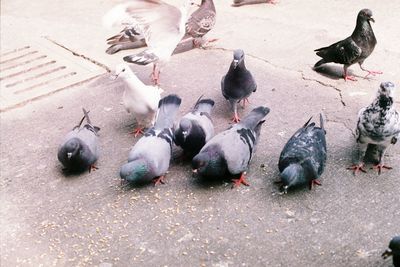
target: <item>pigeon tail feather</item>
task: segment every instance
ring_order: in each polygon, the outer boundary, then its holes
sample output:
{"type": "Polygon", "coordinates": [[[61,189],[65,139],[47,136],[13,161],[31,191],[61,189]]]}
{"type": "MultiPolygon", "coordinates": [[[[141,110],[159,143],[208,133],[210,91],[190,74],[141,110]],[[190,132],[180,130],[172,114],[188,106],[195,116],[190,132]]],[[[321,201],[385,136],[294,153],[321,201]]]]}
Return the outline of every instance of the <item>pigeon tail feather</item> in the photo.
{"type": "Polygon", "coordinates": [[[250,129],[255,129],[255,128],[260,122],[270,111],[270,108],[261,106],[254,109],[245,117],[244,117],[240,123],[242,125],[250,129]]]}
{"type": "Polygon", "coordinates": [[[169,128],[173,126],[173,121],[181,103],[181,98],[178,96],[174,94],[170,94],[159,101],[159,108],[155,125],[155,128],[163,129],[165,128],[169,128]]]}
{"type": "Polygon", "coordinates": [[[159,59],[158,56],[151,52],[147,50],[144,51],[138,54],[125,56],[123,59],[123,60],[127,62],[136,64],[141,65],[146,65],[153,62],[157,61],[159,59]]]}

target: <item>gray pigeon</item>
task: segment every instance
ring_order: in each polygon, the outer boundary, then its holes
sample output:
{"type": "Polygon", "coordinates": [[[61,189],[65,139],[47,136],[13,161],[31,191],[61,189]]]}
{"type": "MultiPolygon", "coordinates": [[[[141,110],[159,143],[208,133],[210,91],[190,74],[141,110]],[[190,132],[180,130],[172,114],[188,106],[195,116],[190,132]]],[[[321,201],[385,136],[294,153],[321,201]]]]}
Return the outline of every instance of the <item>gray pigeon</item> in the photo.
{"type": "Polygon", "coordinates": [[[176,130],[174,136],[174,140],[176,145],[180,146],[184,150],[185,154],[191,157],[197,154],[200,150],[214,135],[214,127],[210,116],[214,105],[214,101],[210,99],[201,99],[201,96],[196,103],[192,111],[183,116],[179,122],[179,126],[176,130]]]}
{"type": "Polygon", "coordinates": [[[198,154],[193,158],[192,163],[193,172],[205,177],[220,178],[227,176],[240,176],[240,178],[232,180],[234,182],[234,186],[249,185],[245,179],[245,175],[253,155],[255,151],[255,147],[259,138],[261,127],[264,122],[263,118],[270,112],[269,108],[261,106],[254,109],[239,123],[235,124],[228,129],[218,134],[208,141],[198,154]]]}
{"type": "Polygon", "coordinates": [[[286,193],[288,189],[309,185],[311,190],[314,184],[320,185],[320,182],[317,180],[323,172],[327,157],[327,150],[325,137],[326,133],[324,127],[323,118],[320,113],[320,127],[317,127],[314,122],[310,124],[311,118],[289,139],[280,155],[278,167],[281,174],[281,180],[283,192],[286,193]]]}
{"type": "Polygon", "coordinates": [[[172,152],[173,132],[172,126],[173,128],[174,119],[179,109],[182,100],[176,95],[168,95],[160,100],[159,104],[159,108],[155,125],[147,131],[143,137],[139,139],[137,143],[132,148],[128,157],[128,162],[121,167],[120,172],[121,179],[124,180],[130,184],[143,184],[152,181],[156,184],[164,183],[164,177],[169,167],[172,152]]]}
{"type": "Polygon", "coordinates": [[[400,236],[396,236],[390,241],[389,245],[389,249],[386,250],[382,255],[383,258],[385,259],[390,256],[394,257],[393,258],[393,263],[394,267],[400,267],[400,236]]]}
{"type": "Polygon", "coordinates": [[[234,113],[234,117],[232,119],[234,123],[241,121],[237,113],[237,103],[243,100],[243,106],[245,106],[245,103],[252,92],[255,92],[257,88],[257,85],[251,73],[246,68],[244,60],[244,51],[240,49],[236,49],[233,54],[233,60],[228,71],[226,75],[222,77],[221,84],[221,88],[223,96],[228,100],[234,113]]]}
{"type": "MultiPolygon", "coordinates": [[[[193,42],[195,47],[204,46],[202,43],[202,37],[208,33],[214,26],[216,21],[216,11],[213,0],[201,0],[201,4],[197,10],[193,12],[186,23],[186,35],[184,38],[187,36],[193,37],[193,42]]],[[[213,39],[211,40],[207,40],[206,44],[207,43],[212,42],[217,40],[213,39]]]]}
{"type": "Polygon", "coordinates": [[[377,42],[372,28],[369,21],[375,22],[372,16],[372,11],[368,9],[363,9],[358,13],[356,26],[351,36],[343,40],[326,47],[321,48],[314,50],[318,56],[323,57],[313,67],[317,68],[323,64],[331,62],[342,64],[344,64],[344,74],[343,76],[345,80],[351,80],[356,81],[355,77],[347,75],[347,68],[357,62],[362,70],[368,72],[367,77],[368,75],[383,74],[379,71],[371,71],[363,68],[362,64],[367,57],[372,53],[377,42]]]}
{"type": "Polygon", "coordinates": [[[111,37],[107,39],[107,45],[111,45],[106,51],[106,53],[111,54],[113,54],[121,50],[133,49],[142,47],[146,46],[145,38],[141,33],[140,35],[137,25],[133,25],[125,27],[119,34],[118,34],[111,37]]]}
{"type": "Polygon", "coordinates": [[[395,144],[400,137],[400,116],[393,106],[394,101],[393,98],[395,86],[390,82],[382,82],[379,89],[376,97],[372,103],[365,108],[362,108],[359,112],[356,132],[357,136],[357,142],[359,145],[357,160],[356,164],[349,168],[353,170],[355,175],[358,171],[365,172],[363,158],[369,144],[375,144],[379,153],[379,163],[373,167],[377,169],[379,174],[381,173],[382,169],[391,169],[391,167],[384,165],[383,160],[385,151],[390,144],[395,144]]]}
{"type": "Polygon", "coordinates": [[[263,3],[276,4],[275,0],[233,0],[233,4],[232,5],[233,7],[237,7],[245,5],[259,4],[263,3]]]}
{"type": "Polygon", "coordinates": [[[89,173],[93,169],[98,169],[93,165],[98,158],[98,136],[97,132],[101,129],[99,127],[93,126],[89,118],[88,112],[83,108],[84,116],[78,125],[73,128],[65,137],[63,142],[60,146],[58,150],[58,160],[62,163],[66,170],[74,172],[80,172],[85,170],[89,170],[89,173]],[[82,127],[82,122],[86,119],[87,123],[82,127]]]}

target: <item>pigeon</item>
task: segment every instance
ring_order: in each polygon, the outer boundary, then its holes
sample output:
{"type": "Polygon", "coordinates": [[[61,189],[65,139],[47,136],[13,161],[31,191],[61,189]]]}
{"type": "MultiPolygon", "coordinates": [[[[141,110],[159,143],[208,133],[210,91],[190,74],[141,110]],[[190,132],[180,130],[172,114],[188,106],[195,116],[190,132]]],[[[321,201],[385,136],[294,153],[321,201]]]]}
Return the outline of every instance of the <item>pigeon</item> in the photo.
{"type": "Polygon", "coordinates": [[[180,121],[177,129],[175,130],[174,137],[175,144],[179,146],[184,150],[185,154],[191,157],[197,154],[200,150],[214,135],[214,127],[211,118],[211,112],[214,105],[214,101],[210,99],[201,99],[201,96],[196,103],[192,111],[183,116],[180,121]]]}
{"type": "Polygon", "coordinates": [[[242,184],[248,186],[245,176],[250,162],[254,154],[256,145],[260,135],[261,126],[264,122],[263,118],[270,112],[269,108],[261,106],[254,109],[239,123],[233,125],[228,129],[218,134],[209,140],[196,156],[192,159],[192,168],[194,173],[199,173],[201,176],[213,178],[220,178],[228,175],[233,176],[239,176],[239,179],[233,179],[234,187],[242,184]]]}
{"type": "Polygon", "coordinates": [[[173,134],[173,129],[172,129],[175,117],[179,109],[182,100],[176,95],[171,94],[161,99],[159,103],[159,108],[155,125],[146,132],[131,149],[128,158],[128,162],[121,167],[120,172],[120,178],[130,184],[144,184],[153,181],[156,185],[165,182],[164,177],[169,167],[172,152],[173,134]]]}
{"type": "Polygon", "coordinates": [[[251,73],[246,69],[244,61],[244,51],[240,49],[236,49],[233,54],[233,60],[228,71],[226,75],[222,77],[221,84],[221,88],[223,96],[230,102],[231,108],[234,113],[232,120],[232,122],[236,123],[240,121],[240,119],[237,113],[237,103],[243,100],[243,106],[245,106],[245,102],[248,102],[248,98],[252,92],[256,91],[257,87],[256,83],[251,73]]]}
{"type": "Polygon", "coordinates": [[[232,5],[233,7],[237,7],[245,5],[259,4],[262,3],[276,4],[275,0],[233,0],[233,4],[232,5]]]}
{"type": "Polygon", "coordinates": [[[89,118],[88,112],[83,108],[84,115],[79,124],[72,129],[65,137],[63,141],[58,150],[58,159],[62,164],[66,170],[74,172],[81,172],[85,170],[89,170],[89,172],[94,169],[98,169],[94,165],[94,164],[98,158],[98,132],[100,128],[92,124],[89,118]],[[82,127],[82,124],[85,119],[87,123],[82,127]]]}
{"type": "Polygon", "coordinates": [[[385,151],[390,144],[395,144],[400,137],[400,114],[395,109],[393,105],[394,101],[393,98],[395,86],[392,82],[382,82],[379,89],[376,97],[372,103],[359,111],[356,133],[357,137],[357,142],[359,145],[357,163],[347,169],[354,170],[354,174],[360,171],[365,172],[363,158],[369,144],[375,144],[377,147],[379,162],[373,168],[377,170],[379,175],[383,169],[390,169],[392,168],[384,164],[383,160],[385,151]]]}
{"type": "Polygon", "coordinates": [[[382,257],[385,259],[390,256],[394,257],[393,258],[393,263],[394,267],[400,267],[400,236],[397,236],[393,237],[389,244],[389,248],[382,254],[382,257]]]}
{"type": "Polygon", "coordinates": [[[365,59],[372,53],[377,42],[373,30],[369,21],[376,22],[372,17],[372,11],[368,9],[363,9],[358,13],[356,26],[351,36],[341,41],[335,43],[327,47],[320,48],[315,50],[317,55],[323,58],[317,62],[314,66],[315,69],[326,63],[332,62],[344,65],[344,76],[345,81],[350,80],[356,81],[355,77],[347,74],[348,67],[356,63],[358,63],[362,71],[368,72],[366,77],[369,75],[382,74],[382,72],[364,69],[362,65],[365,59]]]}
{"type": "Polygon", "coordinates": [[[137,126],[133,133],[136,136],[142,133],[144,128],[150,125],[154,122],[155,116],[160,98],[163,91],[162,89],[156,86],[149,86],[144,84],[132,71],[126,63],[123,63],[116,66],[115,73],[112,78],[116,80],[119,76],[123,79],[126,85],[123,94],[122,101],[128,113],[133,113],[137,121],[137,126]]]}
{"type": "MultiPolygon", "coordinates": [[[[193,38],[193,43],[195,47],[205,47],[202,44],[202,37],[208,33],[214,26],[216,21],[216,11],[213,0],[202,0],[200,5],[198,9],[193,12],[190,16],[185,26],[186,28],[186,32],[185,36],[189,36],[193,38]]],[[[207,43],[213,42],[217,40],[216,38],[211,40],[207,40],[206,44],[207,43]]]]}
{"type": "Polygon", "coordinates": [[[185,0],[183,6],[179,8],[168,4],[160,0],[134,0],[126,3],[117,5],[108,12],[103,18],[103,24],[108,27],[119,25],[129,26],[139,33],[143,35],[148,48],[138,54],[125,56],[124,61],[141,65],[146,65],[153,62],[153,67],[152,78],[155,84],[159,84],[159,75],[161,66],[166,64],[169,60],[173,52],[177,45],[181,40],[185,33],[185,24],[187,20],[187,16],[190,0],[185,0]]]}
{"type": "Polygon", "coordinates": [[[278,166],[281,173],[282,192],[286,193],[290,189],[308,185],[311,189],[314,184],[320,185],[318,179],[324,170],[327,157],[327,151],[324,124],[322,114],[320,114],[320,127],[317,127],[314,122],[310,124],[311,118],[291,137],[284,147],[280,155],[278,166]]]}

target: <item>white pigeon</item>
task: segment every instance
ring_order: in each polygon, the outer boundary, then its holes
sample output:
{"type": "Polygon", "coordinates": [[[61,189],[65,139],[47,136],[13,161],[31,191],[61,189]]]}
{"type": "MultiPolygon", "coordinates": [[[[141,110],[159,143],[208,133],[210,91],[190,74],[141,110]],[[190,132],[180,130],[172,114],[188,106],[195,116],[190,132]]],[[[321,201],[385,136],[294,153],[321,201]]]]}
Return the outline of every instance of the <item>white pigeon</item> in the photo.
{"type": "Polygon", "coordinates": [[[161,94],[163,90],[157,86],[153,86],[145,85],[132,71],[127,64],[123,63],[116,66],[114,77],[114,79],[121,77],[125,82],[125,87],[122,98],[124,106],[129,113],[133,113],[137,121],[137,127],[133,132],[136,136],[141,133],[143,133],[143,129],[148,126],[153,124],[158,106],[159,101],[161,98],[161,94]]]}
{"type": "Polygon", "coordinates": [[[185,34],[185,24],[188,17],[187,13],[191,2],[190,0],[184,0],[183,5],[179,8],[168,4],[160,0],[134,0],[129,2],[117,5],[108,12],[103,18],[103,25],[107,27],[118,26],[134,26],[144,37],[148,48],[140,53],[124,57],[125,61],[141,65],[146,65],[153,62],[153,67],[152,78],[155,84],[159,84],[159,75],[161,66],[168,62],[174,50],[185,34]]]}
{"type": "Polygon", "coordinates": [[[400,137],[400,116],[393,106],[393,98],[395,86],[392,82],[382,82],[379,89],[376,97],[372,103],[359,111],[359,115],[356,132],[357,136],[357,142],[359,145],[358,162],[348,169],[354,170],[354,175],[359,171],[365,172],[363,158],[369,144],[377,145],[379,157],[378,164],[372,168],[377,169],[379,174],[381,173],[382,169],[391,169],[391,167],[384,165],[383,160],[384,154],[387,148],[391,144],[395,144],[400,137]]]}

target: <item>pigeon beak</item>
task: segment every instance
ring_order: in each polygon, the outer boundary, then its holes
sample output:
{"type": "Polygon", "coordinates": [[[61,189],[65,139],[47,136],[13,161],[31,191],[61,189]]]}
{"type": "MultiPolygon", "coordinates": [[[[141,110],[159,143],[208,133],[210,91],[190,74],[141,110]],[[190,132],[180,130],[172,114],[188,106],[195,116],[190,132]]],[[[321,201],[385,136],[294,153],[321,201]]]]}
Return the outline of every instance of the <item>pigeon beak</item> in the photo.
{"type": "Polygon", "coordinates": [[[371,16],[369,20],[375,23],[374,17],[373,19],[371,16]]]}
{"type": "Polygon", "coordinates": [[[70,159],[71,159],[72,155],[72,152],[68,152],[67,154],[67,158],[70,159]]]}
{"type": "Polygon", "coordinates": [[[238,66],[239,60],[235,59],[233,60],[234,68],[236,68],[238,66]]]}
{"type": "Polygon", "coordinates": [[[199,169],[193,169],[192,172],[193,174],[197,174],[198,170],[199,169]]]}
{"type": "Polygon", "coordinates": [[[116,74],[111,74],[110,76],[110,80],[114,81],[115,80],[118,78],[118,74],[114,73],[116,74]]]}
{"type": "Polygon", "coordinates": [[[383,259],[385,259],[391,256],[392,256],[392,251],[389,249],[388,249],[381,255],[383,259]]]}

